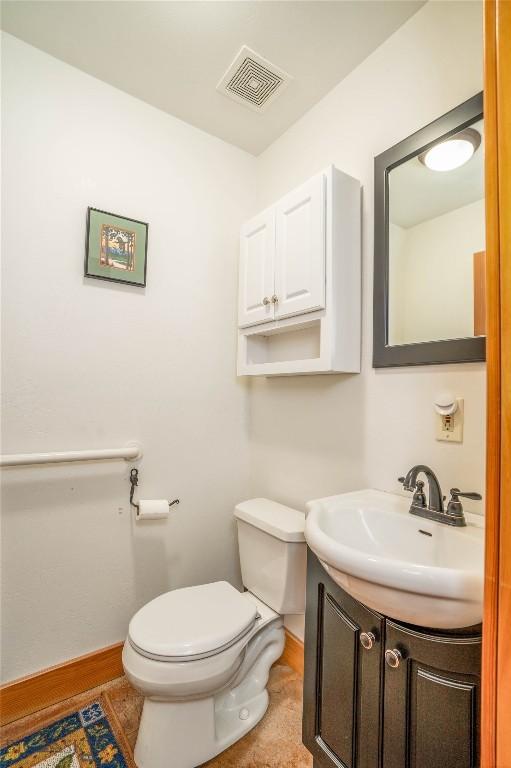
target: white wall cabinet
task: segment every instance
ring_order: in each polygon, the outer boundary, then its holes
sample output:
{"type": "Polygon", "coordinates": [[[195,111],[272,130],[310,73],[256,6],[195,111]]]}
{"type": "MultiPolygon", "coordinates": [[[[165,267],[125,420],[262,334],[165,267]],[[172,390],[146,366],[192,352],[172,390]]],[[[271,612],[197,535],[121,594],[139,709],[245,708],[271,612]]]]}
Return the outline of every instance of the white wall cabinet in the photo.
{"type": "Polygon", "coordinates": [[[325,235],[325,176],[320,174],[284,197],[275,207],[275,239],[276,243],[275,264],[275,293],[276,299],[275,318],[283,318],[323,308],[325,304],[325,254],[326,250],[325,235]]]}
{"type": "Polygon", "coordinates": [[[331,166],[285,196],[273,206],[242,226],[240,242],[238,348],[238,375],[287,375],[313,373],[360,372],[361,267],[360,262],[360,182],[331,166]]]}
{"type": "Polygon", "coordinates": [[[271,320],[274,316],[274,306],[272,299],[274,292],[275,223],[275,214],[273,210],[268,210],[246,223],[242,228],[240,238],[239,297],[239,326],[246,326],[271,320]]]}

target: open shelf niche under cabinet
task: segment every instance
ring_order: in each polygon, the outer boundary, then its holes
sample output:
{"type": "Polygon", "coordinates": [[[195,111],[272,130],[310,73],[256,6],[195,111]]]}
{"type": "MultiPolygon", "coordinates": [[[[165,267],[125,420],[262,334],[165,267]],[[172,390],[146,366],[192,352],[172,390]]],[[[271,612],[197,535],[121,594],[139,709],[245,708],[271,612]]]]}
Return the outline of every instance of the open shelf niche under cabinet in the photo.
{"type": "Polygon", "coordinates": [[[240,240],[238,335],[238,375],[287,375],[348,372],[360,372],[361,278],[360,232],[361,226],[361,193],[359,181],[331,166],[243,225],[240,240]]]}

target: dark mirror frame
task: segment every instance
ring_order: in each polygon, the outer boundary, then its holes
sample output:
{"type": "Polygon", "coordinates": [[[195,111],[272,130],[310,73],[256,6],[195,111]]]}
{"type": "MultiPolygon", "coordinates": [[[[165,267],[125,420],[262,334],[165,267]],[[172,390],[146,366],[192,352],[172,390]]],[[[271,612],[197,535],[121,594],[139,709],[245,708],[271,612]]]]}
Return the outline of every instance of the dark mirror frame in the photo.
{"type": "Polygon", "coordinates": [[[385,367],[485,361],[486,340],[485,336],[424,342],[391,346],[388,342],[389,260],[388,212],[389,208],[389,174],[392,169],[427,150],[440,139],[456,133],[483,117],[483,96],[481,92],[449,112],[376,157],[374,162],[375,198],[374,284],[373,293],[373,368],[385,367]]]}

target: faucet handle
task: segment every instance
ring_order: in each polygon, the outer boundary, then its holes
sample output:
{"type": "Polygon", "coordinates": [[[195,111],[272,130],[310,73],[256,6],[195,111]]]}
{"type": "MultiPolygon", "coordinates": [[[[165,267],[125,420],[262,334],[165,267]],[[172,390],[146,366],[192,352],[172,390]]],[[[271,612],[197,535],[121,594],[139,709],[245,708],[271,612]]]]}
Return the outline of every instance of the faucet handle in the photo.
{"type": "Polygon", "coordinates": [[[482,494],[475,492],[466,492],[462,491],[458,488],[451,488],[450,491],[451,497],[451,501],[458,501],[459,497],[466,498],[473,500],[482,500],[482,494]]]}
{"type": "Polygon", "coordinates": [[[455,520],[455,525],[466,525],[466,523],[462,504],[459,497],[475,500],[481,500],[482,498],[481,494],[474,492],[466,492],[462,491],[458,488],[452,488],[450,491],[451,497],[447,506],[446,514],[450,519],[455,520]]]}
{"type": "Polygon", "coordinates": [[[416,485],[415,491],[413,496],[412,503],[413,504],[420,507],[426,507],[426,497],[424,491],[424,482],[419,480],[416,485]]]}

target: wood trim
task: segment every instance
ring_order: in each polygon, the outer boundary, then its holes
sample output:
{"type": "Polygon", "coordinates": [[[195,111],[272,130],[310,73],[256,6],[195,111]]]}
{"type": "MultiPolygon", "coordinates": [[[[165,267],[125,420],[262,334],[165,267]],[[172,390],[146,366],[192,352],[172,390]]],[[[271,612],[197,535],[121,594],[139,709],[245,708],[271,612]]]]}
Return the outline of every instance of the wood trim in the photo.
{"type": "Polygon", "coordinates": [[[0,725],[4,725],[12,721],[30,714],[124,675],[121,658],[123,642],[82,656],[4,685],[0,689],[0,725]]]}
{"type": "Polygon", "coordinates": [[[481,768],[496,768],[496,696],[498,588],[499,519],[500,507],[500,418],[499,414],[500,392],[500,299],[498,205],[496,87],[496,9],[494,0],[487,0],[485,4],[484,61],[485,168],[487,323],[487,384],[486,497],[485,588],[483,620],[482,675],[481,752],[481,768]]]}
{"type": "Polygon", "coordinates": [[[285,633],[286,637],[284,650],[282,656],[278,659],[277,664],[284,664],[292,668],[298,674],[303,677],[304,671],[304,643],[286,628],[285,629],[285,633]]]}
{"type": "MultiPolygon", "coordinates": [[[[86,691],[123,675],[122,656],[123,642],[82,656],[4,685],[0,687],[0,726],[6,724],[86,691]]],[[[286,638],[284,651],[277,663],[286,664],[303,677],[304,667],[304,643],[289,631],[285,629],[286,638]]]]}
{"type": "Polygon", "coordinates": [[[474,336],[486,336],[486,278],[485,251],[481,251],[473,254],[473,278],[474,330],[474,336]]]}
{"type": "Polygon", "coordinates": [[[487,399],[486,528],[485,598],[483,623],[482,698],[482,768],[511,768],[511,733],[509,727],[509,713],[511,709],[511,671],[506,637],[511,619],[511,521],[506,502],[511,496],[511,142],[511,108],[509,95],[511,91],[511,4],[505,0],[486,0],[484,41],[485,55],[486,232],[487,336],[487,399]]]}
{"type": "Polygon", "coordinates": [[[497,723],[496,764],[505,768],[511,768],[511,730],[509,726],[511,709],[511,667],[509,651],[509,628],[511,624],[511,518],[509,501],[511,497],[511,44],[511,3],[507,0],[498,0],[497,5],[496,29],[497,33],[497,109],[498,131],[498,165],[500,280],[500,425],[501,440],[500,463],[500,512],[499,565],[497,683],[497,723]]]}
{"type": "MultiPolygon", "coordinates": [[[[57,703],[121,676],[123,672],[121,656],[123,643],[117,644],[85,655],[27,677],[16,680],[0,688],[0,725],[3,725],[57,703]]],[[[304,643],[285,628],[285,645],[283,653],[276,663],[285,664],[303,677],[304,669],[304,643]]]]}

